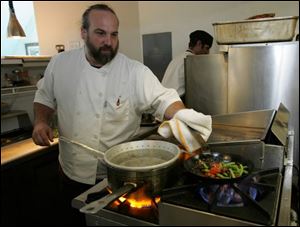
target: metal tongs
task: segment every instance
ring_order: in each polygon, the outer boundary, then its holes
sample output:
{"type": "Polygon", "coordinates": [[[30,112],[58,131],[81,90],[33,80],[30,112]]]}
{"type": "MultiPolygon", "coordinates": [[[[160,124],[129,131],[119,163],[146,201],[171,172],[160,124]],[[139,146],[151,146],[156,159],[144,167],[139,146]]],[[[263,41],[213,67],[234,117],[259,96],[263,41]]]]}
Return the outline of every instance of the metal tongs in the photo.
{"type": "MultiPolygon", "coordinates": [[[[198,132],[189,126],[188,127],[191,131],[191,132],[195,138],[200,144],[201,145],[201,149],[202,153],[205,152],[203,153],[211,154],[211,150],[208,144],[208,143],[205,142],[205,141],[199,132],[198,132]]],[[[195,152],[195,154],[199,153],[200,152],[195,152]]]]}
{"type": "MultiPolygon", "coordinates": [[[[205,141],[199,132],[195,131],[194,129],[189,126],[188,126],[192,133],[195,137],[198,142],[200,143],[201,147],[201,154],[206,155],[211,155],[214,159],[215,160],[226,162],[230,162],[231,160],[231,156],[227,154],[221,154],[217,152],[211,152],[211,150],[209,146],[205,141]]],[[[199,150],[193,152],[195,156],[199,154],[200,154],[199,150]]]]}

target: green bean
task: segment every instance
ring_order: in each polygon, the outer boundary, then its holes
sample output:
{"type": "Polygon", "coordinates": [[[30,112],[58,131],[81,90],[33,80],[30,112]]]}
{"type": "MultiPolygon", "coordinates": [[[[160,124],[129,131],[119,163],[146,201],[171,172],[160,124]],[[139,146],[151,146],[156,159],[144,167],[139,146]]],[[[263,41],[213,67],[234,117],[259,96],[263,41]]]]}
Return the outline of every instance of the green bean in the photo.
{"type": "Polygon", "coordinates": [[[240,165],[240,177],[242,175],[244,170],[244,167],[241,163],[240,165]]]}
{"type": "Polygon", "coordinates": [[[206,169],[210,169],[209,168],[204,161],[203,163],[202,163],[204,168],[206,169]]]}
{"type": "Polygon", "coordinates": [[[232,178],[235,178],[235,174],[233,173],[232,169],[229,169],[229,171],[231,175],[232,178]]]}
{"type": "Polygon", "coordinates": [[[223,163],[223,165],[227,167],[228,166],[235,164],[235,162],[229,162],[227,163],[223,163]]]}
{"type": "Polygon", "coordinates": [[[215,175],[219,177],[222,179],[230,179],[230,177],[226,176],[223,175],[218,173],[218,174],[215,175]]]}

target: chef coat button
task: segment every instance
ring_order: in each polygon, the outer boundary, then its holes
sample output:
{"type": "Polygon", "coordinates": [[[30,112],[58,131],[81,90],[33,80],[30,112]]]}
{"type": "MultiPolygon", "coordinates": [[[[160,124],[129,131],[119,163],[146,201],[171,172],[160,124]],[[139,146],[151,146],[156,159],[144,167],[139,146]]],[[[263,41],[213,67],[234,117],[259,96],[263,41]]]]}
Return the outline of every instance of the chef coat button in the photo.
{"type": "Polygon", "coordinates": [[[100,114],[96,114],[96,116],[95,114],[96,118],[100,119],[98,118],[100,118],[100,114]]]}
{"type": "Polygon", "coordinates": [[[98,94],[100,98],[101,96],[102,98],[102,93],[101,92],[98,94]]]}
{"type": "Polygon", "coordinates": [[[98,136],[96,135],[92,136],[96,139],[98,139],[98,136]]]}

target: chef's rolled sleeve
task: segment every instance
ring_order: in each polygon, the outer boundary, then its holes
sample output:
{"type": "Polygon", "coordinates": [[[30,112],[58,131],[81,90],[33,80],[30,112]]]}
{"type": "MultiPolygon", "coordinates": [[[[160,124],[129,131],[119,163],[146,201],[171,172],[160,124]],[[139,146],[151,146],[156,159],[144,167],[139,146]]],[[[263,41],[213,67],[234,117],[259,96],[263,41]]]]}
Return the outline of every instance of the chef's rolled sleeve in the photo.
{"type": "Polygon", "coordinates": [[[37,103],[39,103],[47,106],[50,108],[54,109],[56,108],[56,104],[55,99],[53,86],[54,80],[53,71],[55,59],[55,58],[56,57],[52,58],[47,67],[44,74],[44,77],[38,81],[37,86],[37,90],[35,94],[34,102],[37,103]]]}
{"type": "Polygon", "coordinates": [[[140,92],[143,92],[143,94],[138,94],[138,97],[141,97],[145,100],[141,100],[141,103],[147,103],[149,104],[149,108],[153,110],[153,114],[158,120],[163,121],[164,119],[164,114],[167,108],[173,103],[177,101],[181,101],[181,100],[178,94],[175,89],[163,87],[157,78],[152,72],[149,68],[145,67],[143,71],[144,76],[139,78],[141,78],[141,79],[138,84],[139,84],[140,88],[144,88],[143,89],[139,89],[140,92]]]}

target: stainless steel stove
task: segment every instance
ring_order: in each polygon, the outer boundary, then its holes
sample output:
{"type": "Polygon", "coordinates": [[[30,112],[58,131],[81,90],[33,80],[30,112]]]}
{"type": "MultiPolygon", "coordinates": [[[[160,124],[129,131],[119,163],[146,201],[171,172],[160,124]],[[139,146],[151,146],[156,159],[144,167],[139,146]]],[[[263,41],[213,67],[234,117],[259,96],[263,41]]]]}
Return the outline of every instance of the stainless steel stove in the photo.
{"type": "MultiPolygon", "coordinates": [[[[262,130],[264,139],[270,143],[274,140],[270,137],[275,137],[274,144],[269,144],[261,140],[261,132],[258,139],[252,138],[247,140],[231,141],[211,142],[210,147],[212,151],[229,154],[238,154],[250,160],[254,165],[255,174],[241,182],[224,185],[219,185],[209,184],[198,179],[194,178],[183,170],[178,172],[180,176],[177,182],[170,187],[163,190],[160,196],[160,201],[153,207],[154,211],[146,211],[146,215],[141,215],[140,211],[129,212],[130,208],[123,207],[110,204],[95,214],[86,214],[86,224],[99,226],[106,225],[131,225],[135,226],[142,225],[150,226],[159,225],[187,226],[230,225],[245,225],[249,226],[270,225],[290,225],[291,185],[292,173],[293,135],[288,135],[286,141],[282,140],[283,136],[281,135],[280,139],[274,134],[269,136],[270,129],[278,122],[278,118],[274,118],[266,124],[268,131],[262,130]],[[232,202],[232,197],[242,199],[241,200],[232,202]],[[223,196],[231,193],[231,198],[223,196]],[[280,140],[285,144],[279,144],[280,140]],[[224,194],[219,196],[220,191],[224,194]]],[[[89,202],[88,199],[95,195],[101,198],[105,192],[108,185],[107,179],[105,179],[91,188],[72,200],[72,206],[79,209],[89,202]]],[[[275,116],[268,111],[267,115],[273,118],[275,116]]],[[[277,128],[274,132],[278,132],[277,128]]],[[[277,117],[282,115],[277,114],[277,117]]]]}

